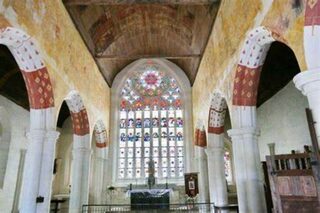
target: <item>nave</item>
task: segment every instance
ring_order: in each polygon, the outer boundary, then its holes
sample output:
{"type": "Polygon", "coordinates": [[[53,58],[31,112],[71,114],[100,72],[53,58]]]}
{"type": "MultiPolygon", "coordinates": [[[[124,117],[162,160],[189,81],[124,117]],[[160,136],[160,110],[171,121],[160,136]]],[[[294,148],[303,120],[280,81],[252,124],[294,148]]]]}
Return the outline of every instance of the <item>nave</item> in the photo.
{"type": "Polygon", "coordinates": [[[159,212],[180,211],[193,212],[288,213],[295,212],[320,213],[320,156],[318,139],[320,132],[320,77],[319,73],[320,42],[319,27],[320,0],[292,0],[276,1],[254,0],[81,0],[1,0],[0,5],[0,213],[91,212],[159,212]]]}

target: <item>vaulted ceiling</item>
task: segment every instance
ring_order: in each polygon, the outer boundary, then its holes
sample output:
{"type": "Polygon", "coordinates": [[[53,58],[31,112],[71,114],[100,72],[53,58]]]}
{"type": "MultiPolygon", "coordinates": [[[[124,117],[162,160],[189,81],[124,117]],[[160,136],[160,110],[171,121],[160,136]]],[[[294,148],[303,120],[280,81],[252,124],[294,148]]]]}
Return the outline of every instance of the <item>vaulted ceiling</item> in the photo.
{"type": "Polygon", "coordinates": [[[68,11],[87,46],[97,63],[103,75],[109,86],[111,86],[114,78],[124,67],[133,61],[142,58],[164,57],[175,63],[183,69],[193,85],[201,59],[205,49],[219,6],[219,0],[65,0],[64,3],[68,11]]]}

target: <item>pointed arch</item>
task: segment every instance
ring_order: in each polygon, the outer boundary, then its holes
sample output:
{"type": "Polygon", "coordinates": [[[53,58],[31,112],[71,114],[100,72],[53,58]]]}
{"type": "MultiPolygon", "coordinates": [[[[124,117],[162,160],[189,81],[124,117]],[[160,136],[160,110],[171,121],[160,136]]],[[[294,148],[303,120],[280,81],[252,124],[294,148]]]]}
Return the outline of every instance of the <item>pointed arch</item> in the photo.
{"type": "Polygon", "coordinates": [[[224,132],[224,125],[225,117],[228,107],[227,108],[227,103],[225,99],[220,93],[216,92],[214,92],[211,102],[209,111],[208,128],[208,133],[221,134],[224,132]]]}
{"type": "Polygon", "coordinates": [[[32,109],[44,109],[54,107],[54,102],[53,89],[50,78],[49,74],[42,58],[39,50],[35,43],[34,39],[21,30],[11,27],[7,27],[0,29],[0,44],[7,46],[14,57],[20,69],[24,79],[27,89],[30,107],[32,109]]]}
{"type": "Polygon", "coordinates": [[[104,148],[108,146],[107,133],[106,127],[105,126],[102,120],[98,120],[95,125],[94,128],[94,135],[96,139],[96,147],[99,148],[104,148]]]}
{"type": "Polygon", "coordinates": [[[240,55],[239,61],[236,69],[236,73],[234,81],[233,93],[233,97],[232,101],[233,105],[240,106],[255,106],[257,101],[258,88],[261,70],[262,67],[269,49],[272,42],[277,41],[284,43],[286,42],[278,33],[274,32],[269,29],[262,26],[257,28],[250,31],[241,50],[240,55]]]}
{"type": "Polygon", "coordinates": [[[0,44],[6,46],[10,51],[18,65],[24,79],[28,95],[30,111],[30,132],[27,134],[30,142],[26,155],[25,166],[23,173],[23,183],[21,191],[21,196],[20,211],[29,212],[33,212],[37,209],[42,211],[49,206],[50,200],[51,177],[47,174],[52,174],[52,167],[47,165],[53,163],[53,152],[49,151],[53,143],[46,143],[44,142],[56,136],[55,128],[54,109],[54,97],[53,88],[49,74],[39,50],[34,39],[22,30],[6,25],[0,29],[0,44]],[[37,207],[34,201],[40,193],[45,198],[43,203],[37,207]]]}
{"type": "Polygon", "coordinates": [[[98,157],[106,159],[108,158],[108,139],[107,130],[102,120],[98,120],[95,125],[94,128],[94,135],[96,143],[95,146],[98,157]]]}
{"type": "Polygon", "coordinates": [[[265,211],[266,207],[264,200],[266,199],[263,190],[262,177],[260,167],[260,156],[259,149],[257,145],[260,132],[257,126],[257,114],[256,109],[259,84],[261,71],[270,47],[272,43],[276,41],[284,44],[288,44],[281,35],[263,26],[261,26],[254,29],[249,32],[240,53],[239,60],[236,68],[233,89],[232,108],[233,128],[227,132],[232,139],[233,145],[234,166],[237,185],[237,191],[238,197],[242,202],[238,203],[240,211],[247,212],[251,207],[255,211],[265,211]],[[260,205],[253,205],[249,204],[247,195],[249,192],[257,195],[249,201],[260,205]],[[243,168],[247,169],[243,174],[243,168]]]}
{"type": "Polygon", "coordinates": [[[65,99],[66,102],[70,111],[73,127],[74,134],[79,136],[83,136],[89,134],[90,134],[89,123],[87,112],[80,95],[77,91],[74,90],[69,93],[65,99]]]}
{"type": "MultiPolygon", "coordinates": [[[[179,105],[178,115],[182,117],[177,117],[179,121],[183,119],[183,126],[181,121],[178,127],[178,124],[173,128],[179,128],[179,132],[175,135],[179,135],[179,141],[183,141],[183,147],[180,143],[181,148],[179,148],[183,154],[182,160],[180,165],[185,165],[177,170],[170,169],[170,173],[173,170],[172,174],[180,175],[180,179],[183,171],[191,171],[192,157],[193,150],[192,143],[192,122],[188,122],[192,119],[190,112],[191,112],[191,86],[189,81],[183,70],[173,63],[165,59],[159,58],[150,58],[146,59],[140,59],[131,63],[122,70],[114,79],[111,92],[112,95],[111,108],[118,113],[111,113],[111,141],[115,142],[120,140],[127,141],[128,137],[119,137],[125,134],[120,133],[121,129],[119,124],[121,119],[121,111],[125,112],[123,115],[129,110],[121,110],[122,105],[121,104],[122,93],[130,77],[132,78],[135,72],[138,73],[142,73],[146,68],[154,66],[156,70],[160,70],[164,75],[169,77],[174,80],[172,85],[176,85],[179,90],[179,102],[173,101],[174,104],[179,105]]],[[[124,180],[123,175],[127,170],[124,169],[120,171],[117,166],[113,166],[113,182],[116,182],[120,184],[124,184],[129,183],[130,180],[124,180]]],[[[162,97],[153,102],[149,101],[137,104],[137,107],[142,107],[144,103],[147,106],[151,105],[160,107],[164,106],[164,114],[169,112],[167,103],[161,95],[157,95],[162,97]],[[162,103],[166,103],[163,106],[162,103]]],[[[114,162],[119,162],[120,166],[120,143],[111,143],[110,155],[113,157],[114,162]]],[[[163,138],[165,134],[169,134],[164,131],[162,132],[159,124],[158,132],[160,131],[156,137],[163,138]]],[[[167,163],[167,170],[158,169],[164,174],[163,176],[167,175],[169,170],[169,165],[167,163]]],[[[136,98],[135,92],[133,92],[127,95],[130,100],[136,98]]],[[[161,117],[161,111],[160,108],[156,110],[159,113],[154,117],[157,119],[161,117]]],[[[137,97],[144,97],[139,89],[140,88],[135,88],[140,96],[137,97]]],[[[139,181],[143,181],[142,175],[140,174],[139,181]]],[[[172,97],[176,93],[172,93],[167,97],[172,97]]],[[[182,180],[178,179],[172,181],[178,182],[182,180]]],[[[164,180],[160,173],[161,181],[165,181],[164,180]]],[[[144,175],[145,171],[143,170],[142,174],[144,175]]],[[[136,114],[132,110],[132,114],[136,114]]],[[[139,119],[143,118],[139,115],[139,119]]],[[[125,91],[131,91],[126,89],[125,91]]],[[[142,136],[141,139],[145,139],[142,136]]],[[[144,157],[144,154],[140,156],[144,157]]]]}
{"type": "Polygon", "coordinates": [[[224,98],[223,94],[215,90],[212,96],[209,110],[208,127],[208,144],[206,152],[208,159],[208,165],[209,171],[208,173],[210,181],[209,180],[210,201],[215,203],[218,205],[228,205],[227,190],[225,175],[225,163],[224,159],[225,149],[224,139],[225,137],[224,133],[225,117],[228,110],[226,99],[224,98]]]}
{"type": "Polygon", "coordinates": [[[82,205],[88,203],[89,189],[89,180],[90,166],[91,150],[89,121],[88,117],[87,112],[82,99],[80,95],[77,90],[71,90],[65,99],[67,105],[70,111],[73,129],[73,137],[72,154],[73,158],[72,163],[72,173],[71,182],[72,186],[71,188],[69,210],[71,212],[77,212],[81,211],[82,205]]]}

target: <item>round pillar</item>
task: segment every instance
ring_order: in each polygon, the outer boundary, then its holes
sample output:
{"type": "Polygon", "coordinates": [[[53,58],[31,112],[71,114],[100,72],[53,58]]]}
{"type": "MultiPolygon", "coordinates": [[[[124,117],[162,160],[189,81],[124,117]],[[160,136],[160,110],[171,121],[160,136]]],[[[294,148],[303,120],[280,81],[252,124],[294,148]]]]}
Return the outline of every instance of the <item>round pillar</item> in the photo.
{"type": "Polygon", "coordinates": [[[82,136],[74,135],[74,141],[72,153],[73,158],[72,161],[72,170],[71,185],[71,189],[69,205],[69,212],[72,213],[81,212],[82,206],[84,204],[88,204],[89,186],[89,173],[90,163],[91,149],[88,147],[86,147],[87,136],[82,136]]]}
{"type": "Polygon", "coordinates": [[[258,141],[259,132],[256,128],[250,127],[244,128],[232,129],[227,132],[232,139],[235,171],[236,182],[237,184],[237,191],[238,201],[240,213],[253,213],[260,212],[262,213],[267,212],[266,207],[265,195],[264,190],[264,182],[262,176],[262,171],[259,154],[258,141]]]}
{"type": "Polygon", "coordinates": [[[223,134],[214,134],[210,133],[208,136],[208,146],[206,150],[205,150],[207,155],[208,165],[209,190],[210,192],[210,202],[218,206],[228,205],[228,198],[226,182],[224,164],[224,149],[223,134]]]}
{"type": "Polygon", "coordinates": [[[210,199],[209,196],[209,187],[208,174],[207,159],[205,153],[205,147],[195,146],[196,160],[198,165],[199,179],[199,202],[202,203],[208,203],[210,199]]]}
{"type": "Polygon", "coordinates": [[[43,145],[42,161],[41,170],[39,192],[39,196],[45,197],[44,198],[44,202],[39,204],[37,208],[37,212],[41,213],[44,212],[49,212],[50,208],[51,194],[52,188],[53,168],[54,164],[55,152],[56,143],[60,133],[56,131],[46,131],[45,141],[43,145]]]}
{"type": "Polygon", "coordinates": [[[315,127],[317,135],[319,142],[320,130],[320,68],[309,70],[300,73],[294,77],[293,81],[296,87],[307,97],[309,105],[309,107],[312,111],[313,118],[315,122],[315,127]]]}
{"type": "Polygon", "coordinates": [[[37,130],[33,129],[27,133],[28,143],[24,168],[23,175],[21,194],[20,201],[20,212],[25,213],[36,212],[37,206],[36,199],[38,196],[39,184],[40,180],[41,162],[42,155],[43,145],[45,138],[46,131],[42,130],[37,130]]]}

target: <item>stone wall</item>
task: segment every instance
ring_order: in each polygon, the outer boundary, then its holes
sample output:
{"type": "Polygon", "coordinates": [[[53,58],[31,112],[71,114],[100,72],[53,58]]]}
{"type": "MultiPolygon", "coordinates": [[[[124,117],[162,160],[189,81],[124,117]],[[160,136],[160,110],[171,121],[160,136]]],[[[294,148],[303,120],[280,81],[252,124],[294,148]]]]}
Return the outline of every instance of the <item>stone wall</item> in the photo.
{"type": "Polygon", "coordinates": [[[291,82],[270,99],[258,108],[257,113],[258,126],[261,128],[261,134],[259,138],[259,145],[261,161],[266,161],[265,156],[269,154],[268,143],[275,143],[276,154],[287,154],[291,152],[291,150],[297,150],[303,153],[303,145],[311,145],[311,141],[305,112],[305,108],[308,107],[308,102],[306,97],[302,95],[300,91],[297,90],[291,80],[291,82]]]}
{"type": "MultiPolygon", "coordinates": [[[[9,132],[10,136],[9,146],[9,150],[6,150],[7,154],[7,162],[3,155],[0,160],[1,167],[6,168],[3,172],[5,171],[4,181],[3,184],[3,188],[0,188],[0,200],[1,212],[10,212],[13,206],[17,180],[19,166],[20,156],[20,150],[26,149],[27,145],[27,139],[26,134],[28,130],[29,126],[29,112],[6,98],[0,95],[0,112],[5,112],[8,114],[0,113],[0,122],[3,127],[6,126],[7,128],[2,128],[1,140],[3,135],[9,132]],[[10,123],[1,123],[7,120],[10,123]]],[[[0,144],[1,143],[5,141],[0,140],[0,144]]],[[[4,153],[0,152],[0,156],[4,153]]],[[[1,144],[1,149],[3,148],[1,144]]]]}

